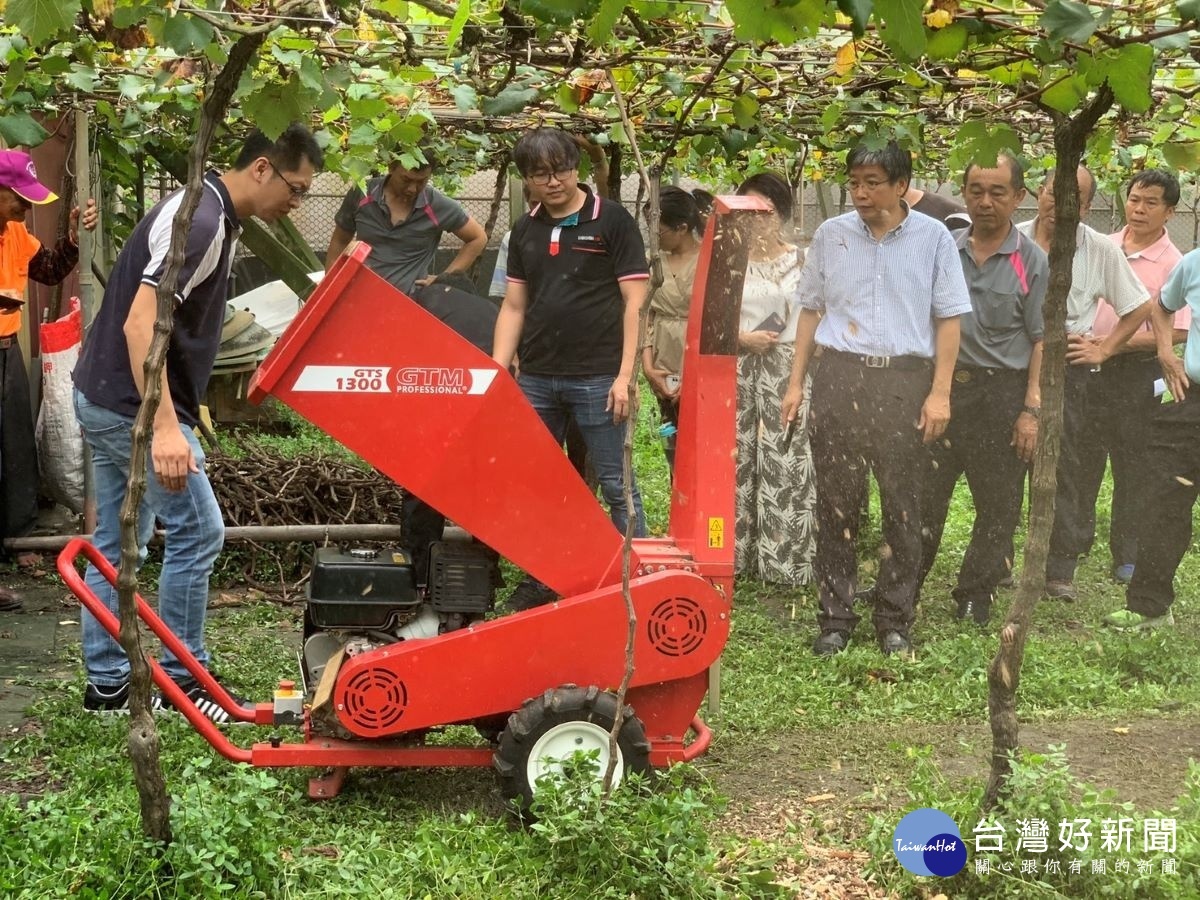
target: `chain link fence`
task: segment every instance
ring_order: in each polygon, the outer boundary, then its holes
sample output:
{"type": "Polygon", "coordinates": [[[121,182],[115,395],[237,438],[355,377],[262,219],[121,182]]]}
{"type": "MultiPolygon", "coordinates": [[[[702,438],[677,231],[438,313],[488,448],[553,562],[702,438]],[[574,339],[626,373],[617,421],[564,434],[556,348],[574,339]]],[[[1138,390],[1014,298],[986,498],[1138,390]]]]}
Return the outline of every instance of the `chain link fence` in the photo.
{"type": "MultiPolygon", "coordinates": [[[[334,220],[349,187],[335,173],[322,173],[315,179],[313,189],[291,218],[318,258],[324,260],[334,228],[334,220]]],[[[826,214],[837,215],[853,208],[836,184],[805,183],[797,192],[794,237],[801,241],[811,236],[826,214]],[[824,191],[824,205],[818,199],[818,191],[824,191]]],[[[491,214],[497,173],[489,169],[464,178],[457,192],[448,191],[480,224],[486,224],[491,214]]],[[[1189,187],[1184,192],[1175,214],[1168,222],[1168,230],[1174,243],[1185,253],[1200,244],[1200,191],[1189,187]]],[[[506,190],[499,203],[495,222],[490,232],[488,245],[476,267],[476,283],[481,293],[486,293],[501,239],[511,226],[511,202],[506,190]]],[[[1117,230],[1123,225],[1123,197],[1097,193],[1085,222],[1105,235],[1117,230]]],[[[439,271],[452,259],[461,243],[452,234],[443,237],[434,269],[439,271]]],[[[623,183],[622,203],[631,214],[636,214],[638,177],[630,174],[623,183]]],[[[1032,189],[1014,217],[1020,223],[1036,216],[1036,194],[1032,189]]],[[[924,189],[961,202],[954,186],[916,181],[924,189]]],[[[732,192],[733,187],[702,185],[690,179],[680,179],[680,186],[687,188],[702,186],[718,194],[732,192]]],[[[158,199],[153,189],[147,199],[148,206],[158,199]]],[[[175,189],[165,184],[157,185],[159,192],[175,189]]],[[[251,254],[243,247],[238,253],[243,259],[251,254]]]]}

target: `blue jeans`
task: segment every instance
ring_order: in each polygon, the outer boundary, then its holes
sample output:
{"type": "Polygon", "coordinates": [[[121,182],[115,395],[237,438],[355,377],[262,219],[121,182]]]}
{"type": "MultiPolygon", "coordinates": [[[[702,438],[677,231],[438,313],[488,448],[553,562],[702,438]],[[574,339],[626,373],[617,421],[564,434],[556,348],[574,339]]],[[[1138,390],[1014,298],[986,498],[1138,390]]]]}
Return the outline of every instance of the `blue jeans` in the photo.
{"type": "MultiPolygon", "coordinates": [[[[185,489],[173,493],[160,485],[154,477],[151,460],[147,459],[146,489],[138,516],[139,567],[144,557],[157,517],[167,532],[158,592],[158,612],[166,625],[204,666],[209,661],[203,640],[210,574],[224,541],[224,524],[213,490],[203,471],[204,454],[192,429],[180,426],[202,471],[188,476],[185,489]]],[[[120,509],[125,497],[132,447],[132,419],[94,404],[76,390],[74,410],[91,451],[98,519],[92,543],[117,568],[120,560],[120,509]]],[[[122,685],[129,678],[129,663],[119,645],[86,609],[82,615],[83,652],[89,681],[104,688],[122,685]]],[[[88,587],[116,615],[118,610],[118,592],[90,565],[84,577],[88,587]]],[[[181,662],[164,649],[160,664],[177,681],[190,677],[181,662]]]]}
{"type": "MultiPolygon", "coordinates": [[[[602,495],[609,508],[614,525],[624,535],[627,519],[623,485],[623,448],[625,424],[614,424],[611,411],[604,410],[614,376],[544,376],[521,372],[517,381],[526,397],[559,444],[563,442],[569,417],[574,420],[584,439],[590,461],[599,481],[602,495]]],[[[646,526],[641,497],[631,472],[631,488],[635,519],[634,536],[646,537],[646,526]]]]}

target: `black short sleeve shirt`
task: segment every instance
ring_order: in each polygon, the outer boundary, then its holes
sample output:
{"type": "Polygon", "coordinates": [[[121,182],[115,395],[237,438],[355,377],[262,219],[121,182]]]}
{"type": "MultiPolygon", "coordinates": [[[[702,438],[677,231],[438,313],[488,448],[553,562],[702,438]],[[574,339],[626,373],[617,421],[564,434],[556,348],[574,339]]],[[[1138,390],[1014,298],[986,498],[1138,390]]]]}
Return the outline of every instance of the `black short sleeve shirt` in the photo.
{"type": "Polygon", "coordinates": [[[643,239],[632,216],[618,203],[597,197],[586,185],[580,185],[586,196],[582,209],[563,219],[552,219],[540,204],[520,219],[513,228],[509,245],[507,279],[527,286],[528,298],[519,351],[521,369],[532,374],[569,376],[614,375],[619,372],[623,346],[624,302],[620,286],[623,281],[649,279],[643,239]]]}
{"type": "MultiPolygon", "coordinates": [[[[218,349],[229,289],[229,274],[241,227],[230,196],[216,171],[205,175],[203,193],[188,230],[184,262],[179,275],[173,328],[168,346],[166,364],[170,392],[178,418],[185,425],[195,427],[218,349]]],[[[174,217],[183,200],[182,188],[158,203],[134,229],[118,257],[105,288],[103,300],[73,373],[74,384],[92,403],[128,417],[136,417],[142,398],[136,387],[123,328],[135,296],[142,284],[156,288],[165,271],[174,217]]]]}

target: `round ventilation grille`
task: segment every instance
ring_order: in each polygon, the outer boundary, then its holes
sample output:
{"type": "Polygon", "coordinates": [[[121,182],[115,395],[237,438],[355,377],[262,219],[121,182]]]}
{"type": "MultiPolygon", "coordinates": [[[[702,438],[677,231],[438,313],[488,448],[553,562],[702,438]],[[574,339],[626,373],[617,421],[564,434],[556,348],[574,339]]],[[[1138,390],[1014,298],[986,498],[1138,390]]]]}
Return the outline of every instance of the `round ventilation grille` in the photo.
{"type": "Polygon", "coordinates": [[[396,673],[385,668],[375,667],[354,674],[346,684],[343,696],[346,715],[362,732],[385,732],[396,726],[403,715],[407,704],[407,691],[403,681],[396,673]]]}
{"type": "Polygon", "coordinates": [[[692,653],[703,644],[707,630],[707,621],[703,610],[697,602],[684,596],[665,600],[658,604],[651,613],[647,625],[648,638],[655,649],[665,655],[677,657],[692,653]]]}

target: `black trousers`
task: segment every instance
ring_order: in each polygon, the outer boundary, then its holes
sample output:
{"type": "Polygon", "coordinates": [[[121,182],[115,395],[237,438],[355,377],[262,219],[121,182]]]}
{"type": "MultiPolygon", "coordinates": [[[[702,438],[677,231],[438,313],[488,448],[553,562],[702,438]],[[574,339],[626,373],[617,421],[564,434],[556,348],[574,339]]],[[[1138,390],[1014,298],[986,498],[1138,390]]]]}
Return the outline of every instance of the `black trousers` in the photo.
{"type": "MultiPolygon", "coordinates": [[[[440,512],[411,493],[406,491],[401,501],[402,544],[413,560],[414,577],[418,585],[428,585],[431,544],[442,540],[447,518],[440,512]]],[[[493,586],[499,586],[503,584],[499,568],[499,554],[487,547],[492,564],[493,586]]]]}
{"type": "Polygon", "coordinates": [[[919,582],[922,586],[936,559],[951,499],[960,475],[965,475],[975,510],[971,537],[952,596],[958,601],[990,599],[999,581],[1010,572],[1013,537],[1021,511],[1027,467],[1011,445],[1013,425],[1022,409],[1027,383],[1027,370],[964,368],[956,370],[951,399],[952,418],[944,436],[930,447],[921,504],[922,554],[919,582]]]}
{"type": "Polygon", "coordinates": [[[1137,562],[1132,581],[1127,590],[1127,607],[1132,611],[1155,617],[1165,614],[1174,600],[1173,577],[1190,544],[1192,531],[1192,509],[1197,497],[1200,483],[1200,399],[1189,395],[1189,400],[1161,405],[1154,411],[1148,443],[1143,458],[1145,473],[1145,494],[1140,508],[1139,533],[1144,539],[1139,542],[1137,562]]]}
{"type": "Polygon", "coordinates": [[[417,584],[428,584],[428,578],[430,547],[433,542],[441,541],[446,521],[444,515],[410,492],[405,492],[401,502],[401,523],[404,547],[413,560],[414,574],[417,584]]]}
{"type": "Polygon", "coordinates": [[[14,338],[7,347],[0,348],[0,538],[23,536],[34,526],[37,514],[38,469],[30,388],[21,350],[14,338]]]}
{"type": "Polygon", "coordinates": [[[1113,487],[1109,544],[1113,566],[1136,563],[1139,513],[1145,490],[1144,450],[1154,411],[1161,404],[1154,394],[1154,383],[1161,375],[1161,369],[1152,354],[1119,354],[1105,363],[1088,387],[1087,411],[1082,440],[1078,450],[1080,470],[1078,520],[1081,538],[1087,543],[1084,552],[1089,552],[1094,541],[1096,525],[1096,502],[1107,462],[1111,460],[1113,487]]]}
{"type": "Polygon", "coordinates": [[[820,610],[817,618],[820,629],[851,632],[859,618],[852,610],[858,569],[856,543],[861,513],[868,488],[868,472],[873,470],[880,489],[884,546],[877,580],[873,620],[877,633],[895,630],[907,635],[911,625],[921,559],[920,500],[927,453],[916,425],[931,385],[932,367],[926,366],[917,369],[871,368],[827,352],[817,365],[812,381],[810,436],[817,490],[817,546],[814,567],[818,582],[820,610]]]}
{"type": "Polygon", "coordinates": [[[1056,471],[1057,481],[1054,522],[1050,542],[1046,576],[1048,580],[1072,581],[1078,558],[1089,550],[1091,541],[1088,528],[1081,513],[1083,470],[1081,451],[1087,437],[1088,399],[1090,391],[1101,373],[1092,373],[1088,367],[1067,364],[1065,377],[1062,433],[1059,458],[1056,471]]]}

